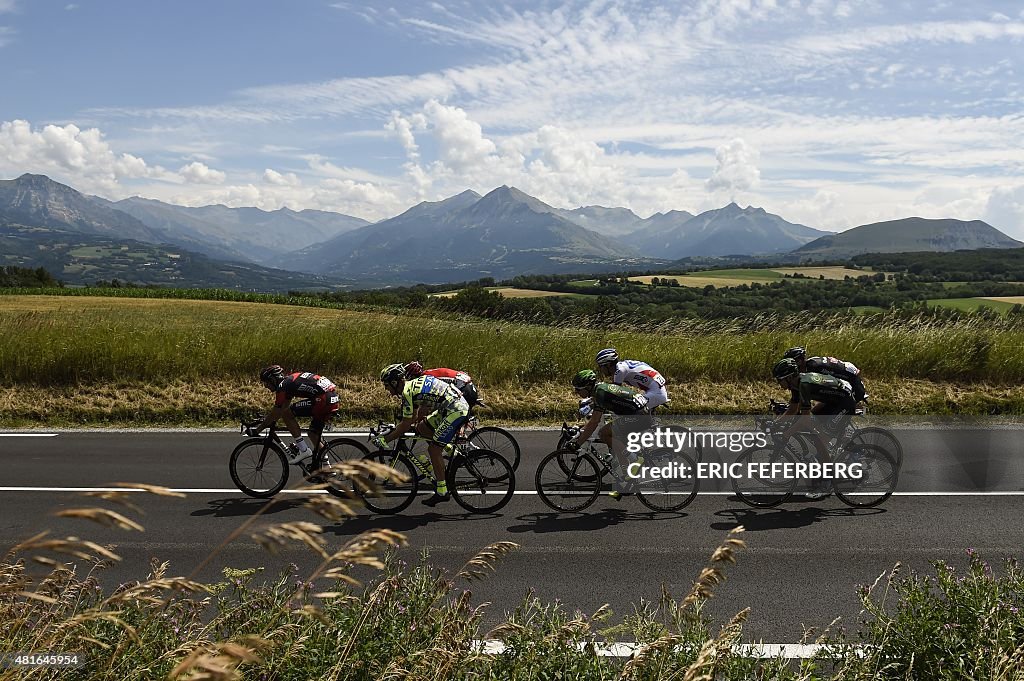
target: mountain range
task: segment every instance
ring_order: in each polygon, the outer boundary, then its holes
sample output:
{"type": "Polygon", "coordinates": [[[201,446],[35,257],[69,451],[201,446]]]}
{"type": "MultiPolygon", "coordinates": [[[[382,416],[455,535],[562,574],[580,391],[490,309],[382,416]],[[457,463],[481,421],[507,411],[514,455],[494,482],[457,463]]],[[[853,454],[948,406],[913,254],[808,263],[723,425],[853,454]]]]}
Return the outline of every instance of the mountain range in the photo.
{"type": "Polygon", "coordinates": [[[1007,236],[995,228],[980,220],[966,221],[951,219],[930,219],[912,217],[899,220],[879,222],[859,226],[841,233],[824,236],[795,250],[794,255],[801,257],[845,258],[869,252],[882,253],[925,251],[943,252],[987,248],[1019,248],[1024,244],[1007,236]]]}
{"type": "Polygon", "coordinates": [[[675,261],[740,258],[797,262],[848,257],[856,253],[979,248],[1010,248],[1022,245],[981,221],[907,219],[861,226],[837,235],[790,222],[761,208],[730,205],[696,215],[681,210],[641,218],[627,208],[586,206],[570,210],[555,208],[515,188],[502,185],[483,196],[469,190],[440,201],[423,202],[394,217],[374,223],[343,214],[313,210],[231,208],[221,205],[192,208],[136,197],[114,202],[86,195],[39,174],[0,182],[0,264],[42,264],[69,283],[88,283],[96,278],[106,260],[97,254],[147,253],[141,260],[163,263],[161,276],[143,268],[135,272],[121,256],[121,275],[143,284],[176,281],[178,285],[211,285],[191,276],[218,271],[217,285],[234,282],[234,288],[263,288],[287,281],[288,287],[442,283],[490,276],[500,280],[520,274],[567,273],[657,269],[675,261]],[[203,264],[189,274],[175,267],[183,262],[203,264]]]}

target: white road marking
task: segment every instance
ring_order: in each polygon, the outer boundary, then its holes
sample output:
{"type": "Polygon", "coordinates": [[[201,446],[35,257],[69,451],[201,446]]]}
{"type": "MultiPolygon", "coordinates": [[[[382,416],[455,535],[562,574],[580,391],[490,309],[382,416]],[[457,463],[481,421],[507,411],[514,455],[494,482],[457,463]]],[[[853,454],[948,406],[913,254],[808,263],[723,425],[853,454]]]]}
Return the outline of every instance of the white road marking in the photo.
{"type": "MultiPolygon", "coordinates": [[[[133,492],[145,492],[146,490],[139,488],[105,487],[69,487],[47,486],[0,486],[0,492],[108,492],[112,491],[133,492]]],[[[954,496],[977,497],[986,496],[1024,496],[1024,490],[1018,491],[984,491],[962,492],[896,492],[891,496],[916,496],[933,497],[954,496]]],[[[169,488],[172,492],[203,494],[215,494],[234,493],[243,494],[236,488],[169,488]]],[[[326,494],[326,490],[283,489],[279,494],[326,494]]],[[[735,492],[698,492],[698,496],[734,496],[735,492]]],[[[539,493],[535,490],[515,490],[512,494],[523,496],[535,496],[539,493]]],[[[431,490],[424,488],[419,494],[429,494],[431,490]]],[[[609,492],[602,492],[601,496],[607,496],[609,492]]]]}
{"type": "MultiPolygon", "coordinates": [[[[743,657],[758,659],[811,659],[820,653],[829,651],[829,646],[820,644],[779,644],[756,643],[752,644],[737,644],[733,647],[736,653],[743,657]]],[[[628,658],[643,650],[646,646],[628,643],[594,644],[593,649],[598,657],[628,658]]],[[[505,642],[498,640],[489,639],[475,642],[477,650],[485,654],[494,655],[502,654],[506,649],[505,642]]],[[[576,647],[581,650],[588,650],[591,645],[579,642],[576,647]]]]}
{"type": "Polygon", "coordinates": [[[55,437],[59,434],[55,433],[0,433],[0,437],[55,437]]]}

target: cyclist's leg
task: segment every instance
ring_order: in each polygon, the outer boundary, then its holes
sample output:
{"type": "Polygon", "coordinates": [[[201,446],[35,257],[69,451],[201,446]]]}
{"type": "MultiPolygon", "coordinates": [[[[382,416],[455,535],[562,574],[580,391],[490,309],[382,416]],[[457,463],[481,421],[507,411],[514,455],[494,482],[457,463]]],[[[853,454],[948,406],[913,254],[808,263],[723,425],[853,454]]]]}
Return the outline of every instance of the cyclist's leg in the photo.
{"type": "Polygon", "coordinates": [[[285,413],[283,419],[290,434],[297,439],[301,437],[301,428],[297,418],[302,417],[308,417],[312,415],[313,404],[311,399],[303,399],[291,403],[288,410],[285,413]]]}
{"type": "Polygon", "coordinates": [[[338,397],[336,393],[329,392],[317,397],[313,402],[310,414],[311,422],[308,431],[310,442],[314,451],[318,451],[322,440],[322,434],[327,422],[331,419],[338,410],[338,397]]]}
{"type": "Polygon", "coordinates": [[[442,455],[444,449],[434,441],[435,427],[431,422],[431,418],[435,416],[438,412],[434,411],[427,418],[420,421],[416,424],[415,430],[418,435],[427,439],[428,445],[427,447],[435,479],[439,485],[445,479],[445,467],[442,455]]]}

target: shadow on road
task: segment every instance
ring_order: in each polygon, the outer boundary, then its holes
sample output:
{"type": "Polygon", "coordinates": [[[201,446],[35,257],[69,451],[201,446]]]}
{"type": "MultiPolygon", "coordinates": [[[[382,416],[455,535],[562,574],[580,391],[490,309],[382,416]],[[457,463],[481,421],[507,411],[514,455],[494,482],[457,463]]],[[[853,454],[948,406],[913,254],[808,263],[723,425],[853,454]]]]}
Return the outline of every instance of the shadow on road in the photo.
{"type": "Polygon", "coordinates": [[[797,509],[766,509],[738,508],[716,511],[714,515],[733,519],[727,522],[712,522],[710,528],[717,530],[727,531],[741,525],[748,531],[759,531],[801,528],[830,519],[863,517],[887,512],[884,508],[866,508],[862,509],[850,508],[827,509],[814,506],[807,506],[797,509]]]}
{"type": "Polygon", "coordinates": [[[378,515],[361,515],[350,518],[339,523],[324,525],[324,532],[342,536],[349,536],[376,529],[388,529],[400,532],[407,532],[434,523],[477,521],[498,518],[501,514],[472,514],[466,513],[444,514],[436,512],[427,512],[418,514],[378,515]]]}
{"type": "MultiPolygon", "coordinates": [[[[267,504],[268,500],[249,498],[226,498],[207,501],[208,508],[201,509],[191,512],[191,516],[237,517],[254,515],[267,504]]],[[[282,511],[293,510],[301,507],[308,499],[291,497],[287,498],[275,499],[261,515],[271,515],[282,511]]]]}
{"type": "Polygon", "coordinates": [[[582,532],[600,530],[611,526],[638,521],[649,522],[653,520],[675,520],[686,517],[686,513],[658,513],[650,512],[644,513],[628,512],[618,509],[606,509],[595,513],[568,514],[564,513],[534,513],[518,516],[518,520],[525,521],[524,524],[510,526],[507,531],[513,533],[582,532]]]}

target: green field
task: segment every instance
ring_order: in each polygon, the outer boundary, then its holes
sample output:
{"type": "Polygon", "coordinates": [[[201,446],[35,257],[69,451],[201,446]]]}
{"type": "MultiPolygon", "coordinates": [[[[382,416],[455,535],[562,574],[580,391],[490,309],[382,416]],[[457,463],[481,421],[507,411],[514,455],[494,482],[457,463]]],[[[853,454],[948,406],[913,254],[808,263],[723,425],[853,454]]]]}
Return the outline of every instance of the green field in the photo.
{"type": "Polygon", "coordinates": [[[473,373],[493,407],[489,418],[510,422],[556,423],[573,416],[575,399],[566,382],[578,370],[591,365],[594,351],[610,345],[658,367],[670,380],[675,413],[760,413],[770,396],[784,397],[769,379],[769,368],[785,348],[798,344],[857,363],[869,379],[875,413],[1024,413],[1024,332],[1009,322],[974,319],[938,322],[927,318],[878,320],[845,314],[803,319],[799,328],[768,317],[758,322],[679,320],[649,331],[603,330],[568,325],[557,327],[469,319],[454,315],[446,318],[254,303],[97,297],[5,296],[0,304],[0,402],[6,406],[0,418],[6,425],[37,423],[222,423],[266,406],[267,396],[254,379],[261,366],[274,363],[329,375],[341,385],[343,419],[356,425],[390,415],[394,405],[375,381],[381,366],[414,358],[431,365],[460,368],[473,373]]]}
{"type": "MultiPolygon", "coordinates": [[[[564,292],[528,289],[524,289],[509,287],[486,287],[486,291],[495,292],[507,298],[529,298],[576,295],[564,292]]],[[[445,298],[454,296],[458,294],[460,290],[455,290],[432,294],[432,296],[445,298]]]]}
{"type": "Polygon", "coordinates": [[[853,278],[874,273],[869,270],[856,270],[844,267],[826,266],[818,267],[808,266],[803,267],[762,269],[756,268],[741,268],[699,271],[691,272],[684,275],[648,275],[632,277],[629,280],[650,284],[652,279],[673,279],[683,286],[698,287],[712,286],[718,287],[730,287],[760,283],[769,283],[786,279],[786,275],[800,274],[804,277],[788,277],[792,281],[804,281],[821,277],[828,279],[842,279],[847,276],[853,278]]]}
{"type": "Polygon", "coordinates": [[[985,298],[954,298],[950,299],[931,299],[927,301],[929,305],[954,309],[967,312],[972,312],[982,308],[987,308],[992,309],[998,312],[1005,312],[1013,308],[1015,303],[1002,300],[985,298]]]}

